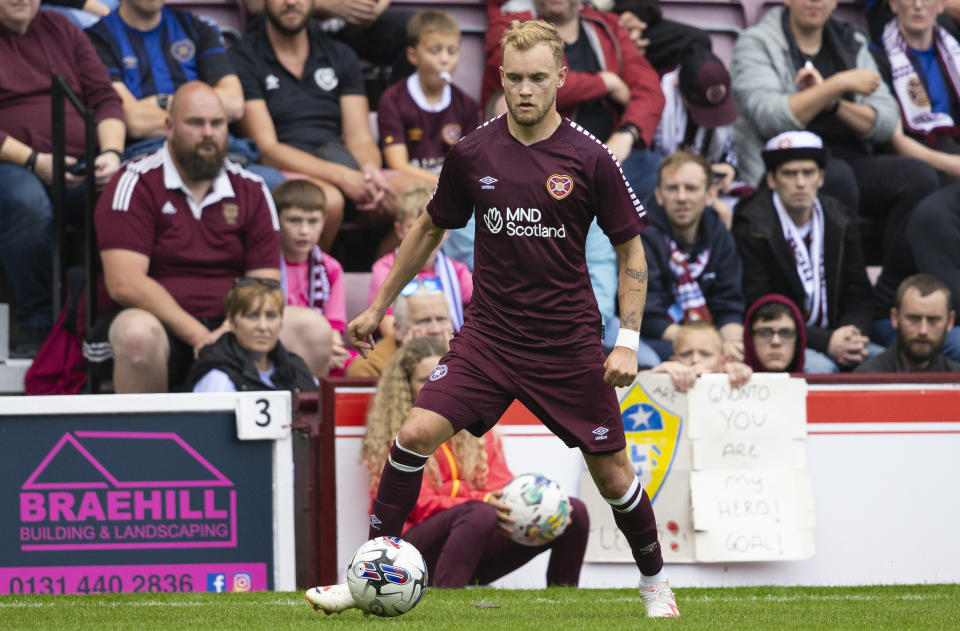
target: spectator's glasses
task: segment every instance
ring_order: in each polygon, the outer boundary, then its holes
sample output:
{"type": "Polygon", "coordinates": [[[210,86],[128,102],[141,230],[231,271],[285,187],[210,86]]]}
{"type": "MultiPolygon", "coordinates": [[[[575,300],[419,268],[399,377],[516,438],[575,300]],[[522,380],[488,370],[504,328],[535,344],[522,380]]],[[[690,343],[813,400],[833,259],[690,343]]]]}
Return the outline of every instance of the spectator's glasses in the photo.
{"type": "Polygon", "coordinates": [[[248,277],[239,277],[234,280],[233,286],[239,288],[257,285],[261,285],[270,289],[281,289],[282,287],[281,282],[270,278],[248,277]]]}
{"type": "Polygon", "coordinates": [[[760,327],[752,330],[753,337],[756,341],[763,342],[770,342],[776,334],[782,342],[792,342],[796,337],[797,333],[796,329],[788,328],[774,329],[770,327],[760,327]]]}
{"type": "Polygon", "coordinates": [[[427,278],[415,279],[409,282],[402,290],[400,295],[404,297],[408,297],[415,293],[421,288],[432,290],[442,291],[443,289],[442,285],[439,279],[431,277],[427,278]]]}

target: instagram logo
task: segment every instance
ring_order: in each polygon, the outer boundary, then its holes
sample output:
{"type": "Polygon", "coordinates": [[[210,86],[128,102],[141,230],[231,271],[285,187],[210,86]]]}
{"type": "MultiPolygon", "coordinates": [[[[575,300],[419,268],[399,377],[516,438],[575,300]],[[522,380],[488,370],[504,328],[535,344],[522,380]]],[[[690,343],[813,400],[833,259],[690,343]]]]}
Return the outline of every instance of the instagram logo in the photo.
{"type": "Polygon", "coordinates": [[[237,572],[232,574],[233,586],[233,592],[250,592],[252,585],[252,578],[250,573],[244,572],[237,572]]]}

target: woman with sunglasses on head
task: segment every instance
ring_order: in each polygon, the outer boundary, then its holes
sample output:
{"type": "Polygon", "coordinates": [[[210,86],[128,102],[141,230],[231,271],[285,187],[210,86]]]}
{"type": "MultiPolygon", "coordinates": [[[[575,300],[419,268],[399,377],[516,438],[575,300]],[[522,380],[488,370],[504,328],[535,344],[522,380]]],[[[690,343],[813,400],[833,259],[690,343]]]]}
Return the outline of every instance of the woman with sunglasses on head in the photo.
{"type": "Polygon", "coordinates": [[[303,359],[287,350],[280,341],[280,331],[283,323],[284,299],[281,284],[276,280],[259,278],[237,278],[225,298],[225,314],[231,328],[213,344],[202,348],[188,375],[187,382],[188,388],[195,392],[225,392],[271,390],[309,391],[316,389],[317,383],[303,359]]]}
{"type": "Polygon", "coordinates": [[[784,372],[798,373],[803,372],[806,347],[806,335],[803,317],[796,305],[787,297],[779,294],[768,294],[758,299],[747,311],[744,329],[744,362],[756,372],[784,372]]]}

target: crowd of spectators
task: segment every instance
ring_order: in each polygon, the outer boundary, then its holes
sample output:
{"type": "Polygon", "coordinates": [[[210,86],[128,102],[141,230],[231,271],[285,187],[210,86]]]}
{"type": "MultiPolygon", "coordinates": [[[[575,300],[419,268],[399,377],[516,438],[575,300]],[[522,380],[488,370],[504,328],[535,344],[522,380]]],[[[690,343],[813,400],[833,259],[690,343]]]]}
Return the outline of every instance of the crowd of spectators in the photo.
{"type": "MultiPolygon", "coordinates": [[[[69,107],[66,116],[66,215],[78,224],[84,168],[92,169],[101,191],[95,220],[102,274],[96,326],[85,335],[85,355],[120,393],[180,389],[195,355],[232,328],[222,302],[235,277],[277,281],[285,294],[280,347],[302,356],[314,378],[330,374],[379,375],[402,343],[421,336],[448,337],[457,331],[471,302],[474,222],[452,234],[398,301],[373,357],[360,361],[343,343],[345,292],[366,292],[368,287],[344,287],[344,271],[373,271],[371,296],[390,268],[396,246],[429,199],[448,149],[484,119],[502,112],[499,35],[515,20],[542,19],[555,25],[565,42],[566,81],[557,94],[557,109],[607,145],[653,222],[642,236],[650,272],[639,362],[647,368],[678,371],[678,335],[692,322],[712,323],[724,361],[756,371],[952,370],[960,358],[960,336],[951,328],[960,290],[960,125],[960,31],[941,0],[875,2],[869,8],[870,35],[835,18],[836,0],[786,0],[740,34],[727,71],[705,32],[664,18],[656,0],[487,0],[482,69],[461,67],[462,34],[451,14],[432,9],[415,13],[391,8],[387,0],[246,0],[247,32],[229,48],[213,22],[155,0],[53,2],[0,0],[0,99],[0,258],[20,323],[12,354],[34,357],[54,322],[50,297],[52,149],[48,77],[60,73],[95,115],[96,164],[82,165],[83,122],[69,107]],[[364,68],[372,63],[388,78],[373,123],[364,68]],[[457,72],[482,78],[479,104],[452,82],[457,72]],[[334,256],[348,225],[361,231],[342,266],[334,256]],[[881,264],[875,283],[868,281],[867,263],[881,264]]],[[[596,220],[588,233],[586,264],[606,332],[616,331],[617,260],[596,220]]]]}

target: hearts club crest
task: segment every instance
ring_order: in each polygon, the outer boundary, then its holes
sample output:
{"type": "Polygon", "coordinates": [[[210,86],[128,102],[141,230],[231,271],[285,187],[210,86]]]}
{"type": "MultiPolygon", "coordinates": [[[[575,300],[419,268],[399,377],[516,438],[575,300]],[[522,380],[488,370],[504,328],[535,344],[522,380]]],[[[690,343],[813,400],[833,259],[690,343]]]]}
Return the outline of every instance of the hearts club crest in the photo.
{"type": "Polygon", "coordinates": [[[568,175],[553,174],[546,179],[547,190],[555,199],[560,200],[568,196],[573,188],[573,179],[568,175]]]}

